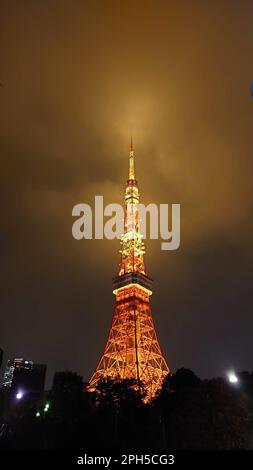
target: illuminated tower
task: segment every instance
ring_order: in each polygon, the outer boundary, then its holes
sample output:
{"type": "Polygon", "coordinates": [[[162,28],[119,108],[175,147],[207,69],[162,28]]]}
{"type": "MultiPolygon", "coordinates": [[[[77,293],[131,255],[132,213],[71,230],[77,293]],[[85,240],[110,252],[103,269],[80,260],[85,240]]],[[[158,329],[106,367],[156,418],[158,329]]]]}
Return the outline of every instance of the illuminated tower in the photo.
{"type": "Polygon", "coordinates": [[[150,299],[152,292],[152,280],[147,276],[144,261],[145,250],[140,228],[138,208],[139,198],[138,184],[135,178],[134,159],[134,151],[131,143],[129,162],[129,175],[126,186],[125,197],[124,233],[121,239],[121,257],[118,275],[113,280],[113,292],[115,296],[115,304],[110,333],[102,357],[96,369],[89,382],[89,390],[95,390],[98,380],[109,378],[135,378],[138,383],[143,385],[148,397],[151,398],[161,386],[164,378],[170,371],[162,354],[158,341],[151,312],[150,299]]]}

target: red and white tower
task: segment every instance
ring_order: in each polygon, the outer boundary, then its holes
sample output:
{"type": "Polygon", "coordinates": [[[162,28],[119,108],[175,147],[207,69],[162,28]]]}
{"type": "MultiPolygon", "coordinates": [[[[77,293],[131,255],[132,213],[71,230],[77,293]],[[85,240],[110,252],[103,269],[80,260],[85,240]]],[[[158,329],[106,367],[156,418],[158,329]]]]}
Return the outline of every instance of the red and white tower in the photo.
{"type": "Polygon", "coordinates": [[[145,250],[142,236],[140,232],[140,223],[138,210],[139,196],[138,182],[135,178],[134,159],[134,150],[131,142],[129,161],[129,173],[125,193],[125,204],[124,233],[121,240],[121,257],[118,275],[113,280],[113,292],[115,296],[115,304],[109,336],[102,356],[89,382],[89,389],[94,390],[99,380],[108,378],[117,379],[135,378],[144,387],[148,398],[152,398],[161,387],[164,378],[170,371],[163,356],[157,337],[152,316],[150,304],[150,297],[152,293],[152,280],[147,276],[144,261],[145,250]]]}

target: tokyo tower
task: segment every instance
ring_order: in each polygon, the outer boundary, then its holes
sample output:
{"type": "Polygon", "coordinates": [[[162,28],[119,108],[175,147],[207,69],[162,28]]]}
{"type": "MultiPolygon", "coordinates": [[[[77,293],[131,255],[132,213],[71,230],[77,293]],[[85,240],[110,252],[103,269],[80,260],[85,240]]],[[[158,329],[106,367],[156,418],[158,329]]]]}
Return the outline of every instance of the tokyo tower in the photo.
{"type": "Polygon", "coordinates": [[[121,257],[118,274],[113,280],[113,292],[115,296],[115,303],[112,322],[104,352],[89,382],[89,389],[94,391],[99,380],[104,379],[135,379],[144,389],[148,399],[152,398],[161,387],[164,378],[170,371],[163,356],[157,337],[150,307],[150,297],[152,293],[152,280],[147,276],[144,261],[145,250],[142,236],[140,232],[140,222],[138,210],[139,196],[138,182],[135,178],[134,159],[134,152],[131,140],[129,163],[129,173],[125,191],[125,203],[124,232],[121,238],[121,257]]]}

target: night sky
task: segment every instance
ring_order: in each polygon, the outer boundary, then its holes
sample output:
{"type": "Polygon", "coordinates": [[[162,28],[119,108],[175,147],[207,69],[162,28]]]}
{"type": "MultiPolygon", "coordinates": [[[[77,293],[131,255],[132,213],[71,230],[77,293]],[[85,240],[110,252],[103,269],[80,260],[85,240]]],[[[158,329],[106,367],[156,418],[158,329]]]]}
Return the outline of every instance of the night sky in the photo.
{"type": "Polygon", "coordinates": [[[193,369],[200,377],[220,376],[231,368],[253,370],[253,313],[252,280],[253,276],[252,223],[253,198],[252,187],[253,161],[253,100],[250,94],[250,83],[253,78],[253,2],[245,0],[124,1],[48,0],[2,0],[0,14],[0,133],[1,247],[0,346],[4,349],[5,357],[22,356],[48,365],[48,385],[55,370],[75,370],[87,380],[97,364],[105,344],[111,321],[113,302],[111,279],[117,272],[119,260],[119,241],[73,240],[72,235],[72,206],[80,202],[94,204],[94,195],[104,195],[105,203],[115,202],[122,203],[127,175],[129,144],[132,133],[136,155],[136,170],[142,203],[181,203],[181,246],[176,252],[161,251],[160,240],[147,242],[146,270],[154,280],[152,309],[161,346],[169,366],[174,370],[182,366],[193,369]]]}

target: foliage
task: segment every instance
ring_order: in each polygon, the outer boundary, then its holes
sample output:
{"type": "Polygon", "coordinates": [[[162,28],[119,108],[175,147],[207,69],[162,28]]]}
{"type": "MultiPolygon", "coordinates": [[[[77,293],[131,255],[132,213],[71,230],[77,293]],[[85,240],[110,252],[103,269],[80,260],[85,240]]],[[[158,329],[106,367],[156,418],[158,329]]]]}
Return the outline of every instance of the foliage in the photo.
{"type": "Polygon", "coordinates": [[[141,385],[134,380],[108,380],[99,382],[96,392],[88,391],[80,376],[71,372],[59,372],[55,374],[52,389],[34,401],[28,397],[21,403],[15,403],[1,391],[0,396],[0,448],[73,449],[81,448],[92,449],[184,449],[238,449],[251,448],[251,437],[249,431],[252,426],[252,405],[253,375],[246,373],[240,375],[240,386],[236,387],[221,379],[201,380],[189,369],[180,369],[173,375],[167,376],[160,392],[151,403],[146,403],[141,385]]]}

